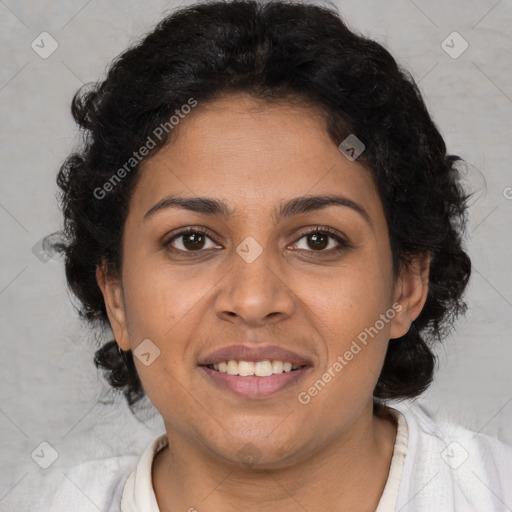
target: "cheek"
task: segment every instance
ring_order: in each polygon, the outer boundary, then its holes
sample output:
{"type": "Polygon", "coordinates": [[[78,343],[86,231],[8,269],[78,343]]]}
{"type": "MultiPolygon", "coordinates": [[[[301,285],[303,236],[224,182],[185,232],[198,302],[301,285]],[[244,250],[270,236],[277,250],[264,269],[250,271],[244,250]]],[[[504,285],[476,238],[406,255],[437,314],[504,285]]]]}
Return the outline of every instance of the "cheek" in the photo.
{"type": "Polygon", "coordinates": [[[312,309],[321,335],[324,339],[326,356],[320,370],[320,381],[315,375],[316,389],[310,389],[312,394],[318,393],[320,401],[324,401],[329,407],[337,402],[354,400],[355,406],[363,395],[370,396],[383,364],[389,336],[389,331],[394,312],[390,307],[386,276],[382,275],[379,266],[362,259],[358,263],[333,273],[326,288],[316,290],[308,296],[308,307],[312,309]],[[327,392],[323,393],[324,383],[327,392]]]}
{"type": "Polygon", "coordinates": [[[195,413],[192,406],[189,411],[186,388],[190,392],[187,381],[193,359],[190,353],[193,349],[193,345],[190,341],[195,338],[194,330],[198,324],[197,317],[203,300],[210,286],[204,279],[194,279],[185,272],[170,271],[168,264],[156,263],[148,266],[126,262],[124,284],[126,301],[125,306],[129,338],[137,371],[147,395],[156,408],[161,411],[179,409],[192,417],[195,413]],[[148,366],[138,358],[136,348],[145,340],[150,340],[158,349],[149,344],[152,360],[148,366]]]}
{"type": "Polygon", "coordinates": [[[126,267],[125,277],[125,294],[127,298],[126,310],[129,321],[129,332],[132,342],[137,342],[137,338],[153,338],[163,345],[171,339],[176,339],[173,332],[196,307],[200,307],[200,303],[210,287],[206,279],[194,279],[186,271],[178,270],[170,270],[169,265],[155,263],[151,265],[126,267]]]}
{"type": "MultiPolygon", "coordinates": [[[[390,307],[389,302],[388,277],[382,274],[380,267],[365,259],[359,258],[359,262],[332,270],[329,276],[321,281],[316,281],[307,285],[303,289],[303,296],[307,298],[306,303],[320,321],[324,335],[332,340],[331,347],[341,350],[362,332],[374,325],[381,315],[390,307]]],[[[385,333],[389,326],[387,323],[381,330],[385,333]]]]}

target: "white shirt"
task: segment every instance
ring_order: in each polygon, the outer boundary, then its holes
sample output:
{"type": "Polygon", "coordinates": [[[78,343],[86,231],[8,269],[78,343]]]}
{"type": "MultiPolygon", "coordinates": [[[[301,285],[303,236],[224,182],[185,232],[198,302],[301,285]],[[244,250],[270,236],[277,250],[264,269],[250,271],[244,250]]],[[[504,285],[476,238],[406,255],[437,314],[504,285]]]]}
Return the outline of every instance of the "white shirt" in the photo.
{"type": "MultiPolygon", "coordinates": [[[[121,512],[160,512],[152,484],[151,477],[152,465],[155,455],[169,444],[165,432],[153,440],[144,452],[137,466],[130,475],[124,487],[121,502],[121,512]]],[[[376,512],[385,512],[394,510],[397,497],[402,469],[407,451],[408,428],[404,416],[398,411],[393,411],[398,422],[397,434],[388,479],[376,512]]]]}
{"type": "MultiPolygon", "coordinates": [[[[512,447],[484,434],[477,434],[463,427],[448,423],[442,428],[436,424],[424,409],[419,406],[402,404],[393,406],[392,411],[398,423],[397,433],[388,478],[376,512],[503,512],[512,510],[512,447]]],[[[127,480],[122,492],[121,512],[159,512],[151,480],[151,469],[155,454],[169,444],[165,433],[159,436],[147,447],[138,464],[127,480]]]]}
{"type": "MultiPolygon", "coordinates": [[[[477,433],[446,420],[432,418],[423,407],[409,401],[391,405],[398,422],[398,429],[388,478],[376,512],[512,512],[512,446],[486,434],[477,433]]],[[[59,464],[64,462],[65,447],[69,453],[71,446],[57,446],[61,454],[53,466],[35,473],[15,475],[16,481],[22,480],[0,500],[0,511],[8,512],[159,512],[152,484],[151,469],[155,453],[167,446],[167,437],[164,432],[156,437],[144,435],[144,439],[152,439],[144,449],[137,439],[121,443],[123,455],[114,455],[95,446],[96,455],[78,464],[59,464]]],[[[108,427],[111,436],[120,435],[117,428],[108,427]]],[[[89,442],[86,436],[83,445],[89,442]]],[[[131,425],[127,423],[126,428],[131,429],[131,425]]]]}

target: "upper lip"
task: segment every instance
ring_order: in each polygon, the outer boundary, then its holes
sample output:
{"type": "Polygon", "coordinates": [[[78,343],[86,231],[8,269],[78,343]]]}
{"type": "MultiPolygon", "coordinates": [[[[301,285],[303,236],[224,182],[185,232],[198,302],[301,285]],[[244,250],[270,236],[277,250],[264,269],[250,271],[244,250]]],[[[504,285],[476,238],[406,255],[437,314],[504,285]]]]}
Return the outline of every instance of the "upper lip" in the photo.
{"type": "Polygon", "coordinates": [[[199,361],[198,365],[207,365],[216,364],[220,362],[232,360],[241,361],[252,361],[254,362],[268,360],[275,360],[292,363],[293,365],[308,366],[312,364],[310,359],[295,352],[275,345],[254,346],[239,344],[241,345],[233,345],[221,348],[211,353],[199,361]]]}

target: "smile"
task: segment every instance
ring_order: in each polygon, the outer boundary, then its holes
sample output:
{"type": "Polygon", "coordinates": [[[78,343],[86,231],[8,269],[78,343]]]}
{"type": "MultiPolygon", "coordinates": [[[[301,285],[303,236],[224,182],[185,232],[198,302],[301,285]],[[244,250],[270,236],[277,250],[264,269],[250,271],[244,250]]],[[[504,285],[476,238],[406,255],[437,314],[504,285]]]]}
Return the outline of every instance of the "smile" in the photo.
{"type": "Polygon", "coordinates": [[[313,367],[306,365],[293,365],[289,362],[264,360],[255,362],[230,360],[225,362],[199,366],[200,369],[218,389],[231,392],[237,395],[249,398],[264,398],[290,388],[304,378],[306,372],[313,367]]]}

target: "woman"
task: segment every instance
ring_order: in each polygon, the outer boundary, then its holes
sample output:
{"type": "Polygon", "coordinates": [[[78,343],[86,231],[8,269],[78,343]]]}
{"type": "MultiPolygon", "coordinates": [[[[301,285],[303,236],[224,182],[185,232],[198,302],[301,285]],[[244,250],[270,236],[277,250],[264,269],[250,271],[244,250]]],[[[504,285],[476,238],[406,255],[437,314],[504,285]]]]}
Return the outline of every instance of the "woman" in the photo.
{"type": "Polygon", "coordinates": [[[115,485],[105,483],[108,510],[161,512],[196,511],[433,511],[506,510],[512,508],[512,448],[488,436],[436,424],[419,406],[387,402],[417,397],[430,385],[436,367],[432,347],[443,339],[466,306],[462,298],[472,269],[463,245],[467,198],[459,182],[458,157],[449,154],[414,82],[382,46],[349,30],[333,9],[300,3],[239,1],[197,4],[177,10],[114,62],[105,80],[74,96],[73,115],[86,134],[83,146],[66,160],[58,175],[68,245],[65,249],[67,279],[86,319],[111,327],[114,339],[97,351],[95,363],[106,370],[111,386],[123,390],[130,406],[146,394],[163,418],[166,431],[151,443],[136,466],[119,474],[115,485]]]}

